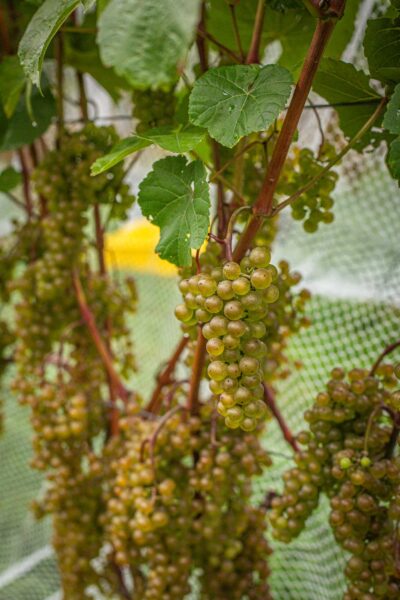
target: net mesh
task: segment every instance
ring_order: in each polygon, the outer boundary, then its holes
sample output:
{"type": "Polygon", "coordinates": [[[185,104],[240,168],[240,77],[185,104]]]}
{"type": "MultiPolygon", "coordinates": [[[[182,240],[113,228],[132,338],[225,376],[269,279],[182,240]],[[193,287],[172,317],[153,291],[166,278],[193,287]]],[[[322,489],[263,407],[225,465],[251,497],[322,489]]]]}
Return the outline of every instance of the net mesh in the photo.
{"type": "MultiPolygon", "coordinates": [[[[328,377],[330,369],[338,365],[348,368],[370,366],[384,346],[400,336],[400,267],[398,237],[400,214],[399,190],[388,174],[380,149],[362,156],[354,153],[347,157],[340,184],[335,193],[335,222],[310,236],[304,233],[300,225],[283,214],[273,259],[284,258],[304,276],[303,282],[314,294],[308,310],[314,325],[290,341],[289,359],[303,362],[303,368],[280,384],[278,397],[281,409],[291,429],[297,433],[303,426],[303,413],[328,377]]],[[[29,502],[39,493],[42,483],[41,476],[30,469],[31,439],[28,410],[18,406],[5,381],[1,390],[5,400],[5,432],[0,441],[0,540],[0,600],[56,600],[61,598],[56,562],[50,543],[50,524],[48,520],[35,522],[28,508],[29,502]]],[[[335,543],[328,524],[328,504],[322,500],[319,508],[309,520],[306,531],[288,546],[271,540],[274,552],[271,558],[271,586],[275,600],[340,600],[345,586],[343,575],[344,554],[335,543]]],[[[137,274],[140,301],[138,313],[131,319],[140,370],[132,384],[147,396],[152,387],[155,370],[179,336],[179,328],[170,315],[179,297],[174,278],[137,274]]],[[[274,423],[270,423],[264,441],[275,463],[256,484],[256,499],[260,501],[268,491],[280,491],[280,473],[291,465],[291,453],[274,423]]],[[[364,8],[381,11],[386,3],[366,1],[364,8]]],[[[363,59],[360,51],[355,59],[361,64],[363,59]]],[[[197,600],[195,590],[190,600],[197,600]]]]}

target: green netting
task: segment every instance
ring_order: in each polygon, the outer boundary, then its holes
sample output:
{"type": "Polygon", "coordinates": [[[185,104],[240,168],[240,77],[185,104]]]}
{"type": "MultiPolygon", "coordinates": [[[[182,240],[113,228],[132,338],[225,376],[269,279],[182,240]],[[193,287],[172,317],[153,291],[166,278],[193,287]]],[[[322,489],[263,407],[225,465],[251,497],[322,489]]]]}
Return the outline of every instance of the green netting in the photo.
{"type": "MultiPolygon", "coordinates": [[[[278,398],[282,412],[293,430],[298,432],[303,426],[302,413],[310,405],[317,390],[323,385],[333,366],[353,367],[370,365],[384,346],[400,336],[400,248],[398,242],[398,224],[400,220],[400,192],[388,175],[381,152],[377,151],[361,157],[355,153],[348,157],[340,186],[336,192],[335,223],[310,236],[287,216],[282,217],[280,232],[275,250],[275,260],[284,257],[304,275],[304,283],[314,294],[308,310],[314,325],[291,341],[289,351],[291,360],[302,360],[303,367],[280,385],[278,398]]],[[[31,434],[27,409],[19,407],[5,380],[2,393],[6,402],[5,433],[0,441],[0,600],[57,600],[60,596],[56,562],[51,547],[49,521],[36,523],[27,507],[42,485],[41,476],[29,468],[31,434]]],[[[271,585],[275,600],[341,600],[344,588],[343,567],[344,555],[334,542],[327,520],[327,501],[322,501],[319,508],[310,520],[306,531],[289,546],[270,540],[273,547],[271,585]]],[[[131,321],[140,369],[132,384],[146,395],[151,389],[155,371],[179,335],[179,327],[171,315],[178,296],[174,279],[137,275],[140,298],[139,311],[131,321]]],[[[271,422],[265,437],[265,445],[271,452],[274,464],[256,484],[256,499],[260,500],[269,491],[281,489],[280,475],[291,463],[291,453],[276,426],[271,422]]],[[[364,9],[372,8],[373,2],[366,0],[364,9]]],[[[377,2],[377,9],[383,9],[385,2],[377,2]]]]}

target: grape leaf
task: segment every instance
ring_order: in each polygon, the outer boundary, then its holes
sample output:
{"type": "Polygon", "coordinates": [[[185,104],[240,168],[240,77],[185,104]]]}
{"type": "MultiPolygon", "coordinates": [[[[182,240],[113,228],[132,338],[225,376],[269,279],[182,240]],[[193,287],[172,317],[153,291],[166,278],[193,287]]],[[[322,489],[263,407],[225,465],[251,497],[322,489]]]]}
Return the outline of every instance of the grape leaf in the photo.
{"type": "Polygon", "coordinates": [[[37,89],[32,90],[31,103],[33,115],[35,119],[33,123],[28,113],[24,97],[20,97],[19,101],[13,114],[8,120],[3,110],[0,107],[0,151],[14,150],[24,145],[32,142],[46,131],[56,113],[56,105],[48,87],[44,87],[45,96],[43,98],[37,89]]]}
{"type": "Polygon", "coordinates": [[[40,75],[45,54],[50,43],[54,36],[65,21],[72,12],[78,5],[81,0],[45,0],[33,16],[20,42],[18,52],[20,62],[26,74],[31,80],[40,90],[40,75]]]}
{"type": "Polygon", "coordinates": [[[206,127],[212,137],[225,146],[232,147],[238,142],[240,138],[250,133],[264,130],[273,122],[283,108],[290,94],[292,81],[290,73],[285,69],[276,65],[269,65],[261,68],[255,65],[237,65],[212,69],[196,81],[190,97],[189,106],[189,116],[192,123],[199,126],[206,127]]]}
{"type": "Polygon", "coordinates": [[[400,21],[386,18],[369,20],[364,40],[364,47],[365,55],[368,61],[371,76],[385,82],[400,82],[400,21]]]}
{"type": "Polygon", "coordinates": [[[390,133],[400,135],[400,84],[398,84],[395,89],[395,91],[388,105],[384,118],[383,125],[390,133]]]}
{"type": "Polygon", "coordinates": [[[108,154],[96,160],[91,169],[92,175],[97,175],[110,168],[121,161],[129,155],[142,149],[152,144],[155,144],[168,151],[178,153],[188,152],[198,145],[203,139],[205,135],[204,130],[191,126],[184,127],[180,126],[166,126],[152,129],[142,134],[138,134],[123,140],[118,143],[112,148],[108,154]]]}
{"type": "Polygon", "coordinates": [[[400,138],[398,138],[392,142],[387,158],[387,162],[391,175],[400,182],[400,138]]]}
{"type": "MultiPolygon", "coordinates": [[[[322,59],[321,64],[314,81],[313,88],[316,92],[331,104],[335,104],[343,133],[350,138],[354,136],[374,112],[381,98],[370,85],[368,76],[362,71],[356,69],[352,64],[331,58],[322,59]]],[[[369,144],[368,136],[364,139],[364,144],[369,144]]]]}
{"type": "Polygon", "coordinates": [[[25,85],[25,77],[17,56],[9,56],[4,58],[0,65],[0,96],[2,105],[7,118],[11,117],[18,103],[18,101],[25,85]]]}
{"type": "Polygon", "coordinates": [[[200,0],[140,0],[110,0],[99,19],[98,43],[102,60],[105,65],[114,67],[116,72],[127,79],[131,85],[139,87],[157,87],[168,84],[177,79],[180,67],[186,55],[193,37],[199,13],[200,0]]]}
{"type": "Polygon", "coordinates": [[[160,227],[160,239],[156,249],[161,257],[179,266],[186,266],[191,264],[191,248],[199,249],[208,234],[210,205],[209,188],[206,178],[206,170],[201,161],[195,161],[188,164],[184,156],[164,158],[153,164],[153,169],[140,184],[138,201],[144,215],[152,222],[160,227]]]}
{"type": "Polygon", "coordinates": [[[16,171],[13,167],[8,167],[0,173],[0,191],[5,193],[9,192],[19,185],[22,181],[22,177],[20,172],[16,171]]]}

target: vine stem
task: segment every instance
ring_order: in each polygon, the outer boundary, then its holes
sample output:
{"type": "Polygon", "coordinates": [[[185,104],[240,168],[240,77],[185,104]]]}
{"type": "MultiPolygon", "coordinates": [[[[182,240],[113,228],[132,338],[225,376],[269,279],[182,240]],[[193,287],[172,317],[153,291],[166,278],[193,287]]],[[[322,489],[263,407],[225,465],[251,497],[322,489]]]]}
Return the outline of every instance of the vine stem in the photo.
{"type": "Polygon", "coordinates": [[[103,340],[98,328],[93,314],[87,302],[86,297],[78,274],[75,270],[73,274],[73,283],[80,311],[82,318],[88,329],[94,344],[102,360],[114,388],[119,397],[125,402],[127,402],[129,394],[114,367],[112,359],[106,344],[103,340]]]}
{"type": "Polygon", "coordinates": [[[374,376],[377,370],[384,358],[396,349],[400,347],[400,340],[397,340],[386,347],[381,353],[378,357],[371,369],[370,372],[370,376],[374,376]]]}
{"type": "Polygon", "coordinates": [[[206,351],[206,340],[203,335],[200,325],[198,328],[198,334],[192,369],[192,372],[190,382],[190,387],[188,397],[188,408],[192,414],[196,415],[199,411],[199,391],[203,367],[204,366],[206,351]]]}
{"type": "Polygon", "coordinates": [[[280,176],[288,154],[290,146],[310,91],[314,77],[317,71],[326,46],[335,27],[335,19],[324,21],[319,20],[298,81],[284,120],[283,125],[267,168],[263,184],[259,195],[253,207],[253,212],[243,233],[239,240],[234,253],[234,258],[237,262],[242,258],[252,242],[260,227],[264,217],[271,215],[274,195],[280,176]]]}
{"type": "Polygon", "coordinates": [[[188,343],[189,339],[187,336],[183,336],[178,344],[174,352],[163,371],[157,376],[157,384],[146,410],[153,413],[157,412],[159,407],[159,399],[163,387],[171,383],[171,377],[182,354],[188,343]]]}
{"type": "Polygon", "coordinates": [[[384,111],[388,102],[388,98],[382,98],[377,108],[371,116],[357,133],[336,157],[331,161],[311,180],[304,186],[298,190],[291,196],[283,201],[271,211],[273,216],[289,205],[302,195],[307,192],[329,171],[353,148],[371,128],[384,111]]]}
{"type": "Polygon", "coordinates": [[[260,62],[260,48],[262,32],[264,21],[266,5],[266,0],[258,0],[254,25],[250,47],[246,59],[246,64],[252,64],[260,62]]]}
{"type": "Polygon", "coordinates": [[[278,424],[280,428],[284,438],[287,442],[293,449],[297,454],[300,450],[296,440],[294,436],[290,430],[283,416],[278,407],[276,402],[274,393],[270,386],[264,382],[263,384],[264,390],[264,399],[266,404],[271,411],[278,424]]]}

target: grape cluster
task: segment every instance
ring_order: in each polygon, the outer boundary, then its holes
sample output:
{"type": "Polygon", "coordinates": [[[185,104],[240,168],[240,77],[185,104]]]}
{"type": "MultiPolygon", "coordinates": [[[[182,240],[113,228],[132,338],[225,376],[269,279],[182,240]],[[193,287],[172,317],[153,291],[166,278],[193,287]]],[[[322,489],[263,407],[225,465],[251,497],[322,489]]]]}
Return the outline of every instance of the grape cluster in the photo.
{"type": "MultiPolygon", "coordinates": [[[[318,228],[320,224],[329,224],[333,222],[334,216],[332,210],[334,203],[332,195],[338,179],[338,174],[330,169],[307,191],[302,194],[291,203],[291,213],[294,220],[302,221],[304,230],[309,233],[314,233],[318,228]]],[[[277,195],[291,196],[299,190],[309,181],[320,174],[328,158],[335,155],[334,147],[326,143],[318,157],[308,148],[295,148],[292,155],[288,160],[277,188],[277,195]]]]}
{"type": "Polygon", "coordinates": [[[283,352],[288,334],[307,322],[298,315],[303,311],[308,294],[304,291],[295,300],[290,291],[291,287],[299,283],[301,277],[296,273],[290,273],[287,263],[281,262],[279,272],[270,262],[270,252],[266,247],[261,246],[253,248],[240,264],[230,261],[218,267],[218,250],[211,248],[202,256],[203,272],[181,280],[180,287],[184,302],[176,307],[175,315],[184,323],[184,330],[189,331],[201,323],[209,360],[207,371],[212,392],[218,399],[217,409],[224,416],[226,425],[231,428],[240,428],[246,431],[253,431],[261,419],[265,418],[267,411],[264,401],[263,380],[272,376],[277,377],[285,359],[283,352]]]}
{"type": "Polygon", "coordinates": [[[266,560],[270,552],[265,536],[265,512],[250,505],[251,479],[271,462],[255,436],[247,434],[244,439],[235,432],[220,433],[218,448],[210,443],[210,408],[204,407],[200,416],[190,417],[174,403],[170,415],[166,414],[161,420],[145,420],[132,412],[121,423],[125,443],[110,445],[111,485],[106,495],[107,509],[104,519],[108,539],[116,550],[115,559],[120,566],[129,569],[142,600],[181,600],[190,592],[190,576],[200,569],[201,599],[206,600],[241,599],[246,597],[258,600],[270,598],[267,582],[269,571],[266,560]]]}
{"type": "Polygon", "coordinates": [[[132,96],[134,106],[133,115],[138,121],[136,128],[137,133],[143,133],[152,128],[173,124],[176,107],[176,98],[173,89],[168,91],[158,90],[149,90],[134,90],[132,96]]]}
{"type": "MultiPolygon", "coordinates": [[[[92,250],[95,227],[91,227],[94,208],[103,205],[111,218],[116,202],[119,207],[131,204],[133,199],[123,181],[123,170],[121,166],[99,179],[90,177],[90,167],[95,159],[109,150],[116,140],[112,129],[88,125],[80,132],[64,135],[57,151],[49,152],[35,172],[37,210],[30,221],[16,233],[21,242],[21,269],[9,288],[17,293],[15,305],[15,358],[17,373],[13,384],[22,404],[30,405],[32,426],[34,431],[32,467],[46,472],[47,483],[44,495],[34,506],[37,516],[52,514],[54,527],[54,545],[58,555],[65,598],[83,599],[92,597],[87,589],[100,581],[93,562],[101,553],[103,545],[103,530],[99,520],[105,506],[102,492],[106,473],[101,454],[109,436],[109,416],[111,403],[116,402],[103,361],[83,320],[74,285],[74,279],[78,274],[87,304],[100,335],[119,366],[121,376],[129,376],[136,367],[126,317],[135,310],[137,297],[133,281],[128,278],[124,286],[118,285],[101,269],[94,269],[100,256],[92,250]]],[[[106,584],[117,589],[117,583],[111,580],[106,584]]]]}
{"type": "Polygon", "coordinates": [[[329,496],[331,508],[330,523],[337,541],[351,556],[347,563],[345,573],[349,583],[344,600],[364,600],[398,598],[400,591],[400,568],[397,549],[400,541],[398,529],[400,478],[400,459],[396,452],[398,430],[398,392],[393,390],[397,382],[392,365],[381,365],[373,375],[363,369],[352,369],[346,378],[343,369],[334,369],[325,391],[318,394],[314,406],[304,414],[311,430],[299,434],[298,441],[305,448],[296,455],[296,467],[284,474],[284,489],[282,495],[273,499],[270,518],[275,538],[288,542],[301,532],[307,519],[316,507],[321,492],[329,496]]]}

